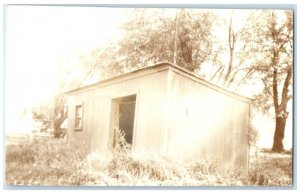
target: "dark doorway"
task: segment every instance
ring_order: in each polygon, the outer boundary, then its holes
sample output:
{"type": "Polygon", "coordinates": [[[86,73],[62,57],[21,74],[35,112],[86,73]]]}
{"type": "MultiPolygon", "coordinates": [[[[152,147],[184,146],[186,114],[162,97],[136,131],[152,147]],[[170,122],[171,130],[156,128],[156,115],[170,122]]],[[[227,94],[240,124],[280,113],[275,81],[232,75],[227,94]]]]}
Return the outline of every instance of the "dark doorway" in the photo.
{"type": "MultiPolygon", "coordinates": [[[[128,144],[132,144],[133,138],[134,118],[135,114],[136,96],[137,95],[132,95],[128,96],[119,98],[113,100],[113,114],[112,116],[113,120],[114,134],[116,129],[118,129],[124,132],[125,134],[125,140],[128,144]]],[[[114,137],[114,145],[112,146],[115,146],[115,138],[117,137],[114,137]]]]}
{"type": "Polygon", "coordinates": [[[122,98],[119,105],[119,129],[121,129],[125,134],[125,139],[127,143],[132,144],[133,131],[134,123],[135,108],[136,100],[136,96],[134,95],[132,96],[130,96],[122,98]]]}

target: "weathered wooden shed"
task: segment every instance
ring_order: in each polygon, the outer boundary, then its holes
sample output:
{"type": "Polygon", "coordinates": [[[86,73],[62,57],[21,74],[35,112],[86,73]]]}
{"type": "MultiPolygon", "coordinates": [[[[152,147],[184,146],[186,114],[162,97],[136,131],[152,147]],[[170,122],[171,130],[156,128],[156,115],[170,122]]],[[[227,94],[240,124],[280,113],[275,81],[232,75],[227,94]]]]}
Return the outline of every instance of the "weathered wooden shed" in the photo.
{"type": "Polygon", "coordinates": [[[158,155],[180,163],[207,161],[219,163],[235,167],[247,167],[248,161],[248,129],[251,100],[226,90],[213,84],[178,66],[167,63],[162,63],[121,75],[84,87],[67,92],[68,110],[68,119],[67,141],[72,144],[83,147],[87,153],[93,153],[105,156],[110,153],[114,145],[114,130],[120,127],[125,133],[127,142],[132,144],[132,153],[137,154],[141,153],[158,155]]]}

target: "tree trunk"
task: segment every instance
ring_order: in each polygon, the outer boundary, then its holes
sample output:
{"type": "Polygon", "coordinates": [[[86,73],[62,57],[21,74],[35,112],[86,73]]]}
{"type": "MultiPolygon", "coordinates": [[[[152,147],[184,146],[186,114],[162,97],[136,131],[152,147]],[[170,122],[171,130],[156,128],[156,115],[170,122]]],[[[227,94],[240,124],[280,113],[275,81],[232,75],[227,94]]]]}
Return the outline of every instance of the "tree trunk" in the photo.
{"type": "Polygon", "coordinates": [[[233,64],[234,52],[236,40],[236,36],[232,28],[232,15],[230,21],[230,22],[228,30],[228,42],[230,57],[229,61],[228,66],[227,72],[224,79],[223,85],[226,86],[226,82],[227,84],[229,81],[229,77],[232,71],[233,64]]]}
{"type": "Polygon", "coordinates": [[[188,37],[187,30],[184,31],[186,32],[182,35],[179,35],[180,44],[181,48],[182,57],[185,64],[185,68],[188,70],[193,72],[196,68],[196,67],[192,65],[192,49],[189,43],[191,42],[190,38],[188,37]]]}
{"type": "Polygon", "coordinates": [[[64,109],[63,109],[59,112],[61,113],[59,118],[56,118],[54,124],[54,136],[55,138],[59,138],[64,137],[65,133],[66,132],[62,131],[61,125],[65,120],[67,117],[67,113],[64,113],[64,109]]]}
{"type": "MultiPolygon", "coordinates": [[[[283,141],[286,122],[288,115],[287,108],[287,104],[290,98],[291,98],[288,94],[288,86],[289,86],[292,75],[292,68],[290,65],[287,70],[287,74],[285,79],[284,84],[282,91],[282,97],[280,105],[278,105],[278,99],[277,82],[273,84],[274,100],[275,110],[276,120],[275,127],[275,131],[273,140],[273,144],[272,151],[276,152],[280,152],[284,150],[283,141]]],[[[276,68],[274,71],[274,75],[273,80],[274,82],[277,78],[277,71],[276,68]]]]}
{"type": "Polygon", "coordinates": [[[284,150],[283,141],[284,137],[284,133],[286,122],[286,117],[277,116],[276,119],[276,123],[274,136],[273,143],[272,151],[276,152],[280,152],[284,150]]]}

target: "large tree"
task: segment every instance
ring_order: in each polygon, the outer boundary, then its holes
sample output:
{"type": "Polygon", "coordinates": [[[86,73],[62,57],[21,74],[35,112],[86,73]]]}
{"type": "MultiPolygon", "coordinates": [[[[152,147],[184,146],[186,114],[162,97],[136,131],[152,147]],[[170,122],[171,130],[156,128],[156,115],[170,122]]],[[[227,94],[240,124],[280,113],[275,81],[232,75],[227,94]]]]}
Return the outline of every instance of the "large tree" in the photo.
{"type": "Polygon", "coordinates": [[[182,9],[178,10],[172,9],[133,9],[129,11],[131,16],[127,22],[122,25],[121,29],[124,33],[123,38],[108,47],[104,49],[99,49],[99,53],[92,68],[100,70],[104,75],[100,76],[103,78],[110,76],[107,72],[113,72],[113,74],[121,73],[160,62],[167,61],[181,66],[191,71],[201,68],[201,66],[211,53],[212,43],[212,38],[211,34],[212,26],[215,17],[210,11],[204,10],[188,10],[182,9]]]}
{"type": "Polygon", "coordinates": [[[231,17],[229,21],[219,17],[210,11],[195,9],[179,9],[175,10],[159,9],[135,9],[128,11],[132,14],[127,22],[123,24],[121,29],[124,31],[124,36],[119,40],[107,47],[95,50],[94,55],[95,61],[87,68],[90,69],[89,75],[97,72],[101,72],[101,79],[138,68],[151,65],[163,61],[167,61],[183,67],[188,70],[199,74],[213,81],[217,80],[215,83],[221,82],[224,86],[229,87],[233,82],[237,88],[244,83],[254,72],[251,66],[253,64],[249,58],[255,58],[251,51],[253,44],[249,44],[252,34],[248,32],[251,30],[253,18],[250,17],[250,12],[242,27],[237,30],[233,28],[232,24],[236,20],[231,17]],[[228,35],[221,38],[213,35],[213,31],[220,32],[223,28],[227,28],[228,35]],[[229,55],[230,58],[228,62],[222,59],[222,55],[229,55]],[[210,72],[202,66],[209,66],[210,72]]]}
{"type": "Polygon", "coordinates": [[[217,35],[213,40],[213,51],[208,64],[206,65],[208,70],[204,70],[202,74],[211,81],[215,83],[237,91],[246,83],[251,79],[255,72],[253,65],[257,59],[255,54],[257,45],[255,41],[256,36],[253,32],[256,27],[255,24],[259,19],[256,15],[253,15],[254,11],[244,10],[237,11],[231,11],[231,13],[228,13],[228,18],[218,18],[219,22],[215,29],[216,33],[221,33],[218,31],[222,31],[224,33],[221,35],[217,35]],[[238,18],[239,14],[243,14],[243,19],[242,23],[240,18],[238,18]],[[240,25],[235,25],[238,23],[240,25]]]}
{"type": "Polygon", "coordinates": [[[283,143],[286,121],[289,113],[287,110],[287,106],[289,101],[292,97],[291,89],[292,85],[293,50],[293,15],[292,11],[263,11],[260,15],[262,20],[257,31],[258,42],[260,49],[261,60],[257,62],[256,70],[260,73],[262,81],[264,85],[264,93],[257,96],[257,101],[260,106],[266,110],[274,107],[275,125],[275,130],[273,140],[273,144],[272,151],[279,152],[284,149],[283,143]]]}

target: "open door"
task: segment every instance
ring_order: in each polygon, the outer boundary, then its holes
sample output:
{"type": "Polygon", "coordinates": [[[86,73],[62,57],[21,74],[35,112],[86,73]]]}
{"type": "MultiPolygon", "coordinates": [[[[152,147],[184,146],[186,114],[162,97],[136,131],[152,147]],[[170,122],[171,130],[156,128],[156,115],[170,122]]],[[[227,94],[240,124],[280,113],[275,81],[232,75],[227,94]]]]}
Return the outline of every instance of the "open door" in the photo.
{"type": "MultiPolygon", "coordinates": [[[[113,114],[112,112],[113,126],[113,133],[115,134],[115,130],[120,129],[118,130],[122,130],[125,134],[125,140],[128,144],[132,144],[133,138],[134,120],[135,116],[136,96],[137,95],[129,95],[131,96],[120,97],[122,98],[113,99],[113,104],[112,108],[113,114]]],[[[113,137],[113,147],[115,147],[115,136],[114,134],[113,137]]]]}

